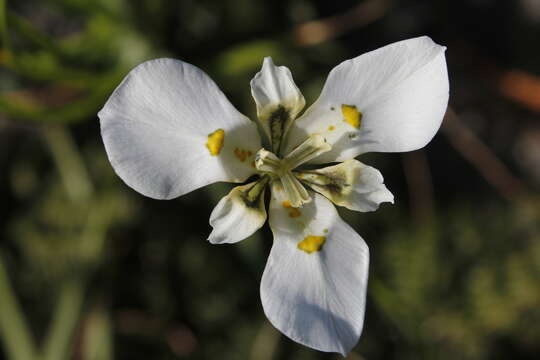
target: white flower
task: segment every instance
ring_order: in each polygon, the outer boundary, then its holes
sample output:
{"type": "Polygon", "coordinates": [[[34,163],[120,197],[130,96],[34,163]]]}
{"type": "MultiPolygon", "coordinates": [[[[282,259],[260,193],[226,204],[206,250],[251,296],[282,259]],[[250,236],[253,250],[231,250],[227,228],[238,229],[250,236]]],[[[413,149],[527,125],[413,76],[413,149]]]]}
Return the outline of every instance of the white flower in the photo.
{"type": "Polygon", "coordinates": [[[172,199],[208,184],[220,181],[243,182],[254,174],[258,178],[250,183],[236,187],[216,205],[209,220],[213,230],[209,237],[211,243],[233,243],[243,240],[262,226],[267,216],[264,201],[265,188],[271,187],[269,222],[275,240],[262,278],[260,292],[265,314],[274,326],[293,340],[317,350],[347,354],[358,341],[363,325],[369,258],[368,248],[363,239],[339,217],[333,203],[356,211],[374,211],[383,202],[393,202],[393,195],[385,188],[380,171],[353,159],[365,152],[402,152],[421,148],[429,142],[440,126],[448,101],[448,79],[443,47],[436,44],[427,36],[395,43],[344,62],[331,71],[318,100],[296,120],[306,102],[285,66],[276,67],[270,58],[265,58],[261,71],[251,80],[251,90],[257,106],[258,121],[266,136],[267,149],[262,148],[256,124],[237,111],[209,77],[197,67],[177,60],[161,59],[145,62],[132,70],[114,92],[99,114],[102,136],[110,162],[119,176],[136,191],[155,199],[172,199]],[[340,164],[319,168],[313,165],[333,162],[340,164]]]}

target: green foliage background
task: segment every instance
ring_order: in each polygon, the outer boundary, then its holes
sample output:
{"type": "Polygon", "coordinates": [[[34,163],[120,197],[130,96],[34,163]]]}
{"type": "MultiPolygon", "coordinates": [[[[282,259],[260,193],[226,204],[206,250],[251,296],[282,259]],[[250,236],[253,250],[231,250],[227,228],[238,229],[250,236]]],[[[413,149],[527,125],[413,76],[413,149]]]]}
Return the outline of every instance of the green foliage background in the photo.
{"type": "Polygon", "coordinates": [[[267,55],[290,68],[309,105],[317,96],[329,70],[342,61],[394,41],[425,34],[446,45],[451,87],[450,105],[457,115],[454,127],[446,125],[426,149],[409,154],[366,154],[361,160],[380,169],[397,205],[384,205],[376,213],[340,213],[365,238],[371,249],[370,280],[364,334],[349,359],[536,359],[540,349],[540,108],[538,98],[540,67],[540,11],[533,1],[407,1],[237,0],[224,1],[122,0],[0,0],[0,357],[16,360],[107,359],[338,359],[337,355],[319,353],[296,344],[275,331],[265,318],[260,304],[258,286],[272,239],[268,227],[235,246],[212,246],[207,242],[209,213],[231,186],[219,183],[172,201],[157,201],[142,197],[122,183],[110,167],[100,137],[96,113],[126,73],[141,61],[164,56],[178,58],[201,67],[216,81],[236,107],[253,118],[256,114],[248,83],[267,55]],[[525,92],[514,88],[510,69],[530,79],[525,92]],[[304,27],[310,20],[326,26],[326,36],[313,40],[314,28],[304,27]]]}

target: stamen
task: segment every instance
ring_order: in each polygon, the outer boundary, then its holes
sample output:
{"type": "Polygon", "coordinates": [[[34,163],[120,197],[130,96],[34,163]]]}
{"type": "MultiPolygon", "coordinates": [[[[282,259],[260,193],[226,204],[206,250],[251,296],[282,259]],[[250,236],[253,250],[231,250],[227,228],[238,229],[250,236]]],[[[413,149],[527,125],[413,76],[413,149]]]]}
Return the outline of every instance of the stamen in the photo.
{"type": "Polygon", "coordinates": [[[302,206],[302,205],[311,201],[309,194],[302,184],[294,177],[290,171],[286,171],[280,178],[283,187],[291,206],[297,208],[302,206]]]}
{"type": "Polygon", "coordinates": [[[298,146],[285,157],[283,161],[287,164],[288,169],[294,169],[298,166],[330,150],[331,150],[331,145],[327,143],[325,139],[322,135],[318,134],[312,134],[308,139],[298,146]]]}
{"type": "Polygon", "coordinates": [[[257,170],[267,172],[278,174],[282,171],[282,161],[274,154],[264,149],[260,149],[256,154],[255,159],[255,165],[257,170]]]}
{"type": "MultiPolygon", "coordinates": [[[[311,201],[311,199],[308,192],[296,177],[292,174],[291,170],[295,163],[291,163],[287,162],[287,158],[282,160],[278,158],[275,154],[264,149],[260,149],[256,154],[255,165],[258,170],[266,173],[274,180],[279,179],[282,185],[288,201],[292,207],[297,208],[311,201]]],[[[312,148],[316,146],[322,147],[320,143],[326,144],[320,135],[318,140],[316,137],[312,140],[313,146],[310,147],[312,148]]],[[[304,151],[309,151],[308,146],[306,146],[304,151]]],[[[316,151],[312,149],[311,152],[316,151]]]]}

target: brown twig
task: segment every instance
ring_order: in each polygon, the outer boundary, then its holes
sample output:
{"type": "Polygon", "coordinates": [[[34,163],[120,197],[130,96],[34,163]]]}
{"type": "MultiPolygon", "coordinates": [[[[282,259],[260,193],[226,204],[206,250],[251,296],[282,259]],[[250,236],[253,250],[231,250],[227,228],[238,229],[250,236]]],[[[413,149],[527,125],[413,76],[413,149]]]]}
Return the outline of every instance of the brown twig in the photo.
{"type": "Polygon", "coordinates": [[[416,219],[420,222],[425,222],[431,218],[434,212],[433,187],[430,170],[426,155],[422,149],[415,151],[403,154],[402,159],[402,163],[408,188],[409,197],[411,212],[416,219]]]}
{"type": "Polygon", "coordinates": [[[186,325],[179,323],[168,323],[165,319],[157,317],[139,310],[131,309],[127,309],[118,311],[115,321],[117,329],[121,334],[134,335],[153,336],[165,340],[172,351],[178,356],[184,357],[193,353],[198,346],[198,340],[191,330],[186,325]]]}
{"type": "Polygon", "coordinates": [[[491,149],[468,128],[462,122],[452,109],[449,107],[446,114],[442,128],[450,143],[462,156],[474,166],[490,185],[494,187],[499,194],[508,201],[512,201],[527,192],[525,184],[519,178],[515,177],[501,160],[493,153],[491,149]]]}
{"type": "Polygon", "coordinates": [[[328,17],[304,23],[297,26],[293,31],[293,36],[297,44],[304,46],[311,46],[316,45],[336,37],[354,28],[364,26],[373,22],[381,18],[388,10],[392,4],[392,0],[367,0],[343,13],[328,17]]]}
{"type": "Polygon", "coordinates": [[[498,84],[499,91],[506,97],[536,112],[540,112],[540,77],[518,70],[510,70],[512,71],[502,72],[499,79],[498,84]]]}

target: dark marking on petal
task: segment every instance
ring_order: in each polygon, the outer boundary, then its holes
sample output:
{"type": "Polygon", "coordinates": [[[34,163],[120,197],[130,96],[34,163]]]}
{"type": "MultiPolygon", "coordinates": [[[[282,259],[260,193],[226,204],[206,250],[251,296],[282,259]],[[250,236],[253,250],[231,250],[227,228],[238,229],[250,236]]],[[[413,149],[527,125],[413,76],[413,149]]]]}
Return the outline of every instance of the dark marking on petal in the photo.
{"type": "Polygon", "coordinates": [[[271,113],[268,119],[271,136],[273,152],[277,154],[279,152],[283,136],[285,131],[285,127],[287,123],[290,118],[290,111],[283,106],[279,105],[276,110],[271,113]]]}
{"type": "Polygon", "coordinates": [[[347,188],[351,186],[341,174],[337,173],[328,173],[324,174],[316,170],[304,170],[302,174],[311,174],[317,177],[310,179],[310,177],[305,175],[299,178],[301,182],[318,187],[326,189],[329,192],[335,195],[341,195],[347,188]]]}
{"type": "Polygon", "coordinates": [[[249,208],[253,208],[258,209],[260,204],[261,197],[263,196],[265,188],[268,183],[270,179],[268,176],[265,176],[260,179],[248,189],[244,191],[242,191],[241,195],[242,201],[243,199],[245,205],[249,208]]]}

